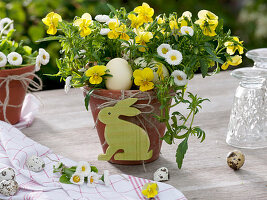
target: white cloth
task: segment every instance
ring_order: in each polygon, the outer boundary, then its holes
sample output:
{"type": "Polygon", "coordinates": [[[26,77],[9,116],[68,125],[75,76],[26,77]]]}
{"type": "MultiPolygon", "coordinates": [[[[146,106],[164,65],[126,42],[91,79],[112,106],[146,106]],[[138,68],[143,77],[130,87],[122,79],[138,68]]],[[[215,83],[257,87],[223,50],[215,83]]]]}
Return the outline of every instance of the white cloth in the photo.
{"type": "MultiPolygon", "coordinates": [[[[46,158],[48,157],[53,160],[57,160],[62,162],[68,166],[75,166],[77,163],[71,160],[55,154],[48,148],[34,141],[27,137],[17,129],[11,125],[0,120],[0,170],[7,167],[12,167],[16,173],[16,181],[18,182],[20,189],[16,195],[12,197],[6,197],[0,194],[0,199],[24,200],[69,200],[73,199],[84,200],[84,199],[91,200],[135,200],[141,199],[145,200],[141,193],[142,184],[143,185],[151,180],[148,180],[131,176],[125,175],[126,178],[120,175],[110,175],[111,185],[106,187],[100,180],[95,188],[89,188],[85,183],[81,186],[69,184],[63,184],[59,182],[59,175],[53,173],[53,166],[57,163],[46,158]],[[32,155],[36,155],[42,157],[44,160],[46,165],[43,171],[36,173],[28,170],[25,164],[26,160],[32,155]]],[[[170,185],[162,183],[158,183],[159,189],[159,195],[154,199],[161,200],[187,200],[182,193],[170,185]]]]}
{"type": "Polygon", "coordinates": [[[14,126],[19,129],[21,129],[29,127],[33,122],[35,117],[38,112],[41,105],[41,103],[35,96],[31,94],[27,94],[24,100],[22,108],[21,113],[20,121],[16,124],[14,126]]]}

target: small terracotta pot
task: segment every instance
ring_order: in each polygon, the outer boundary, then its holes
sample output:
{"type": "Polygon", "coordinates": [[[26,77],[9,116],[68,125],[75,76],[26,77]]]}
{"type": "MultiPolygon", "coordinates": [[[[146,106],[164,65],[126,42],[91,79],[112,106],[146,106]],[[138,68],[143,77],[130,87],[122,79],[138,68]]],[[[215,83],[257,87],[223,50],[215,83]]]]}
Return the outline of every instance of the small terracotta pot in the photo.
{"type": "MultiPolygon", "coordinates": [[[[151,114],[146,114],[146,119],[141,122],[135,117],[120,116],[119,118],[128,121],[137,125],[145,129],[146,130],[150,140],[150,146],[149,150],[153,150],[153,156],[148,160],[144,161],[146,163],[152,162],[159,158],[160,151],[162,143],[161,137],[164,135],[166,127],[165,123],[161,123],[156,120],[151,114]],[[159,131],[157,133],[156,127],[159,131]],[[153,124],[153,126],[150,125],[153,124]]],[[[96,127],[103,151],[105,154],[108,145],[105,141],[105,135],[104,137],[105,129],[106,125],[101,122],[98,118],[98,114],[100,110],[98,106],[108,101],[97,98],[92,95],[90,98],[90,106],[91,110],[96,126],[96,127]]],[[[157,100],[156,95],[153,91],[144,92],[142,93],[138,90],[125,90],[124,92],[126,99],[134,94],[141,93],[133,97],[135,98],[147,98],[147,92],[152,98],[151,104],[154,108],[153,114],[160,115],[160,102],[157,100]]],[[[92,93],[94,94],[114,99],[121,99],[121,90],[115,90],[97,89],[92,93]]],[[[123,150],[118,150],[108,162],[119,164],[131,165],[138,164],[142,164],[143,161],[129,161],[115,160],[114,155],[119,152],[123,152],[123,150]]],[[[147,104],[149,100],[139,100],[134,104],[147,104]]],[[[143,110],[145,109],[139,109],[142,111],[148,111],[149,109],[143,110]]],[[[89,88],[85,88],[85,92],[89,90],[89,88]]],[[[83,93],[86,95],[86,92],[83,93]]]]}
{"type": "MultiPolygon", "coordinates": [[[[23,103],[26,93],[26,91],[21,82],[17,80],[13,80],[9,82],[9,100],[8,104],[11,105],[19,105],[23,103]]],[[[30,65],[32,66],[28,66],[19,68],[3,70],[0,69],[0,77],[6,77],[14,75],[21,75],[25,73],[32,72],[34,71],[35,67],[34,65],[30,65]]],[[[6,115],[8,120],[11,124],[15,124],[19,122],[21,113],[21,110],[22,106],[18,107],[10,107],[8,106],[6,110],[6,115]]],[[[0,88],[0,98],[1,102],[4,102],[6,98],[6,83],[4,83],[0,88]]],[[[3,106],[0,106],[0,120],[5,121],[4,119],[3,110],[3,106]]],[[[34,77],[32,76],[27,77],[31,79],[34,77]]],[[[0,84],[3,80],[0,79],[0,84]]]]}

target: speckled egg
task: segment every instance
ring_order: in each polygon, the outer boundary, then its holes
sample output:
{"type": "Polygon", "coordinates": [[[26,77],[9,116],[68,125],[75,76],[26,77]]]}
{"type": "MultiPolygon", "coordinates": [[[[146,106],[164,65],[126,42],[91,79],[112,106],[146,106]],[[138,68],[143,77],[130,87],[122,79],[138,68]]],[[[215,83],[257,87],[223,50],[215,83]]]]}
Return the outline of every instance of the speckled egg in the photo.
{"type": "Polygon", "coordinates": [[[15,180],[15,171],[11,168],[6,168],[0,171],[0,181],[5,180],[15,180]]]}
{"type": "Polygon", "coordinates": [[[42,170],[45,166],[45,163],[42,158],[34,155],[29,158],[28,159],[26,163],[27,168],[32,171],[34,172],[38,172],[42,170]]]}
{"type": "Polygon", "coordinates": [[[168,169],[166,167],[162,167],[158,169],[154,174],[154,181],[160,181],[158,182],[163,181],[167,181],[169,178],[168,169]]]}
{"type": "Polygon", "coordinates": [[[235,150],[236,151],[229,152],[227,156],[227,163],[229,167],[235,170],[236,170],[240,169],[243,165],[245,161],[245,157],[243,153],[241,151],[235,150]]]}
{"type": "Polygon", "coordinates": [[[0,182],[0,193],[6,196],[12,196],[16,194],[19,188],[19,187],[18,183],[14,180],[4,180],[0,182]]]}

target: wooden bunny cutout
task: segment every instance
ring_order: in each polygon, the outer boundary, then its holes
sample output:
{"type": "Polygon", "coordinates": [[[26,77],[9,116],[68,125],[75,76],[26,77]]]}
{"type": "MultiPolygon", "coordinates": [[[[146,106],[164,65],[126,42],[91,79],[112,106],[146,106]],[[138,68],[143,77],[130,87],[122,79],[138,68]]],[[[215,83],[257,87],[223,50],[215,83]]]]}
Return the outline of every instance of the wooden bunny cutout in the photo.
{"type": "Polygon", "coordinates": [[[109,145],[107,149],[105,154],[101,154],[98,156],[98,160],[104,160],[109,161],[115,153],[114,159],[117,160],[147,160],[151,158],[154,150],[149,150],[150,145],[150,141],[148,136],[144,129],[134,124],[118,118],[120,115],[129,116],[135,116],[141,113],[141,111],[137,109],[129,106],[134,104],[137,100],[137,98],[129,98],[124,100],[119,101],[115,106],[103,108],[98,114],[98,118],[102,123],[106,124],[104,136],[107,143],[109,145]],[[121,153],[116,153],[119,149],[125,151],[121,153]]]}

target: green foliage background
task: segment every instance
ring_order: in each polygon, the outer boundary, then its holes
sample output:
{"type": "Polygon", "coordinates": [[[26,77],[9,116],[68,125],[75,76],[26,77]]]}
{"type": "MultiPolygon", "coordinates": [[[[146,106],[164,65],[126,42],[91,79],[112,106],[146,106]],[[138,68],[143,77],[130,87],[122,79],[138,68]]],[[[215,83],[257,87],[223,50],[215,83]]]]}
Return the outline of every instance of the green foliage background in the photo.
{"type": "MultiPolygon", "coordinates": [[[[112,4],[115,8],[124,7],[129,11],[132,10],[143,2],[147,2],[155,10],[155,14],[175,12],[181,15],[184,11],[188,10],[193,13],[193,19],[197,17],[198,10],[206,9],[211,11],[224,20],[226,30],[230,28],[233,34],[240,36],[243,41],[244,39],[244,44],[247,49],[260,48],[267,47],[267,9],[266,0],[205,0],[201,1],[197,0],[116,0],[0,0],[0,18],[8,17],[15,20],[15,30],[16,28],[15,41],[24,40],[26,44],[30,46],[35,50],[42,47],[46,49],[51,54],[51,60],[48,66],[43,66],[39,73],[44,82],[44,89],[51,89],[63,87],[64,83],[60,83],[59,78],[43,75],[57,73],[58,70],[55,63],[55,58],[59,57],[60,46],[58,42],[36,43],[37,40],[46,36],[46,28],[41,21],[49,12],[54,11],[61,15],[63,19],[72,21],[75,16],[80,16],[85,12],[90,13],[93,17],[98,14],[106,14],[110,12],[107,3],[112,4]]],[[[242,66],[252,65],[252,62],[245,58],[242,66]]]]}

